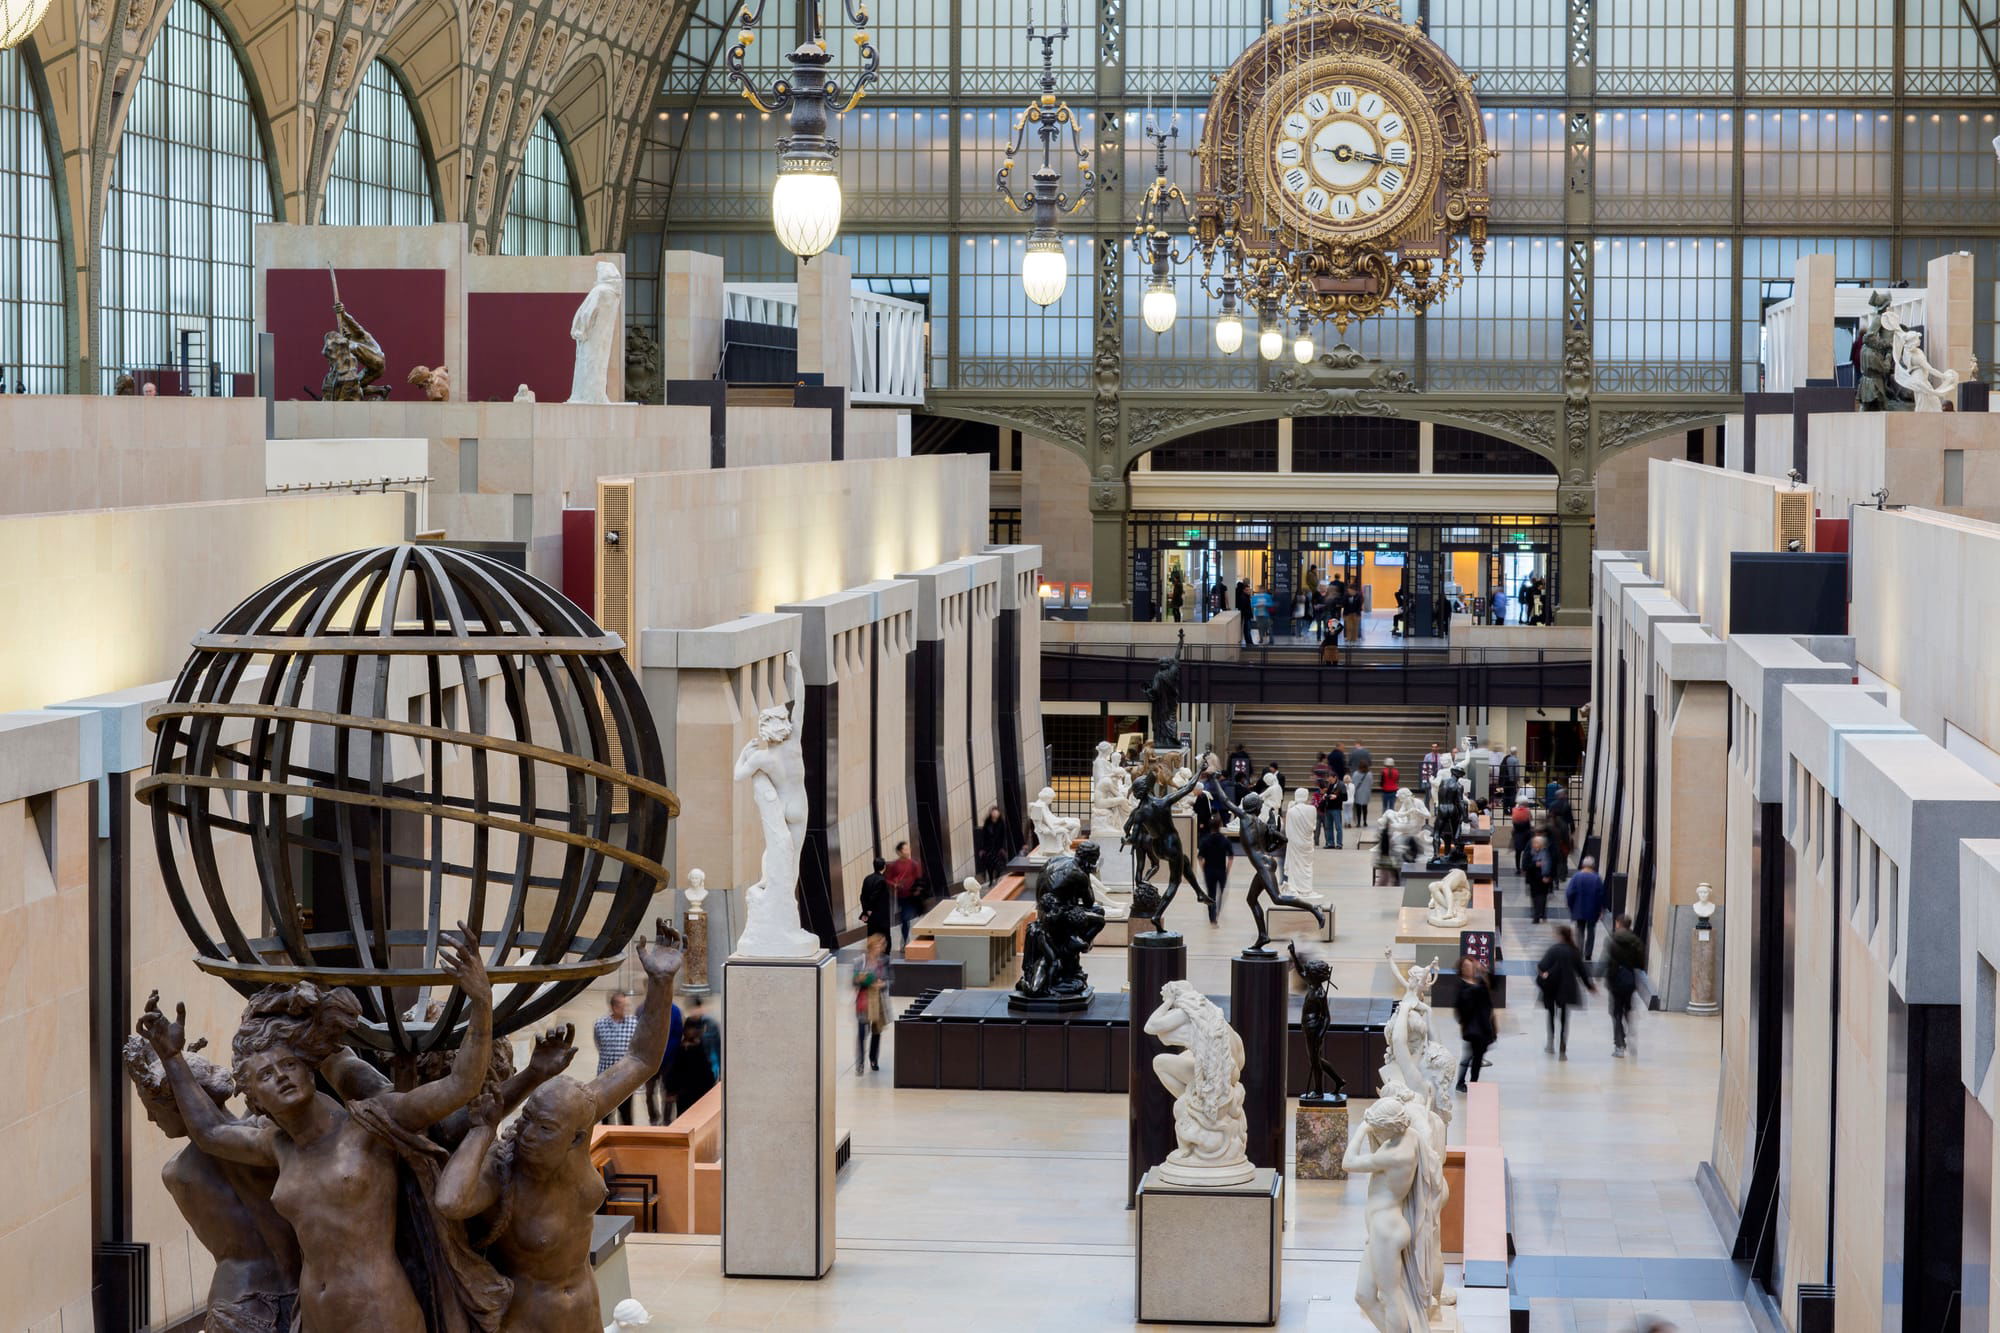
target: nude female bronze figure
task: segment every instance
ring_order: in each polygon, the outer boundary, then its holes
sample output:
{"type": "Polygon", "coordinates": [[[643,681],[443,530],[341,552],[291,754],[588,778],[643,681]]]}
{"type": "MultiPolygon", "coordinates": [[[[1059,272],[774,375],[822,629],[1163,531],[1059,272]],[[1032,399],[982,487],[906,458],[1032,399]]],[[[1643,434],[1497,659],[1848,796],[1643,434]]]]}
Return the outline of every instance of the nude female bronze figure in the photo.
{"type": "Polygon", "coordinates": [[[237,1121],[226,1116],[200,1086],[184,1055],[184,1004],[170,1023],[152,1001],[137,1025],[159,1056],[193,1144],[224,1161],[277,1171],[271,1202],[296,1232],[300,1254],[299,1313],[303,1333],[428,1333],[425,1302],[439,1298],[457,1306],[451,1327],[492,1329],[506,1303],[506,1285],[448,1236],[436,1237],[440,1265],[421,1301],[397,1255],[400,1163],[421,1152],[422,1133],[478,1094],[491,1057],[491,988],[475,941],[462,925],[459,937],[440,941],[439,959],[469,1003],[468,1028],[448,1076],[403,1092],[388,1090],[344,1105],[317,1090],[314,1071],[343,1041],[359,1014],[359,1004],[348,991],[324,991],[311,983],[267,988],[251,1000],[233,1045],[235,1083],[266,1120],[237,1121]]]}
{"type": "Polygon", "coordinates": [[[655,941],[635,946],[648,980],[629,1054],[587,1084],[561,1075],[530,1094],[519,1117],[504,1134],[495,1134],[504,1113],[499,1096],[489,1091],[470,1107],[471,1127],[438,1180],[437,1207],[444,1217],[484,1220],[482,1243],[513,1284],[512,1299],[499,1326],[502,1333],[599,1333],[604,1324],[590,1263],[591,1217],[602,1206],[606,1188],[589,1155],[592,1128],[603,1115],[637,1091],[660,1066],[669,1030],[675,976],[683,960],[680,936],[661,920],[655,941]]]}

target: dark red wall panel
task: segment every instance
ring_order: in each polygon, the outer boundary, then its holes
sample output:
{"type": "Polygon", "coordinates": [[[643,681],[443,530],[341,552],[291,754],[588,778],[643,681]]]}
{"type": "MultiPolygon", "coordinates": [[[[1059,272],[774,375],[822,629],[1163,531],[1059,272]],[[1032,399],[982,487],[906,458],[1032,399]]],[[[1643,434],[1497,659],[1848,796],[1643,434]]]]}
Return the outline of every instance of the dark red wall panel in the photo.
{"type": "MultiPolygon", "coordinates": [[[[381,382],[392,385],[391,400],[421,401],[423,393],[405,381],[414,365],[434,367],[445,359],[444,342],[446,272],[441,269],[337,269],[341,296],[350,313],[382,345],[386,366],[381,382]]],[[[326,369],[321,353],[322,337],[334,328],[332,280],[324,267],[308,269],[271,269],[266,274],[266,323],[275,340],[273,397],[282,401],[317,397],[326,369]]]]}
{"type": "Polygon", "coordinates": [[[1822,518],[1815,519],[1815,550],[1822,552],[1845,552],[1849,550],[1849,520],[1845,518],[1822,518]]]}
{"type": "Polygon", "coordinates": [[[596,510],[587,508],[565,508],[561,516],[562,554],[562,593],[587,614],[595,616],[595,582],[596,510]]]}
{"type": "Polygon", "coordinates": [[[468,356],[467,397],[473,401],[509,401],[521,384],[528,384],[540,402],[567,402],[573,378],[575,345],[569,333],[576,310],[587,293],[486,293],[468,293],[468,356]]]}

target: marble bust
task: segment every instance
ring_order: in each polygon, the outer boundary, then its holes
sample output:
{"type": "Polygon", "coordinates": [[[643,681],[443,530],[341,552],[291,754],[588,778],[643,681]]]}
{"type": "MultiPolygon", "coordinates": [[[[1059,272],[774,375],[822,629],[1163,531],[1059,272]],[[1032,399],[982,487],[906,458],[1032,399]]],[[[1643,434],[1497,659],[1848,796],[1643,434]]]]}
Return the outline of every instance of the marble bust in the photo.
{"type": "Polygon", "coordinates": [[[1691,908],[1696,920],[1696,928],[1703,930],[1711,929],[1718,906],[1712,899],[1713,890],[1710,884],[1705,882],[1698,885],[1696,891],[1696,901],[1691,908]]]}
{"type": "Polygon", "coordinates": [[[1245,1096],[1240,1079],[1245,1057],[1243,1045],[1216,1005],[1186,980],[1173,980],[1163,985],[1160,1005],[1145,1022],[1144,1031],[1171,1048],[1154,1057],[1152,1069],[1175,1099],[1174,1114],[1177,1148],[1152,1173],[1154,1180],[1171,1185],[1210,1187],[1247,1183],[1256,1173],[1247,1156],[1248,1125],[1243,1109],[1245,1096]]]}
{"type": "Polygon", "coordinates": [[[1431,884],[1426,920],[1429,925],[1441,928],[1453,928],[1463,926],[1469,921],[1472,892],[1470,881],[1463,869],[1454,869],[1431,884]]]}
{"type": "Polygon", "coordinates": [[[688,883],[683,892],[690,911],[700,910],[708,895],[705,872],[697,867],[689,871],[688,883]]]}
{"type": "Polygon", "coordinates": [[[536,402],[536,395],[529,385],[522,383],[517,386],[517,390],[513,398],[512,402],[531,404],[536,402]]]}
{"type": "Polygon", "coordinates": [[[969,877],[963,881],[961,891],[955,898],[953,907],[944,924],[979,925],[992,921],[996,909],[984,903],[978,879],[969,877]]]}
{"type": "Polygon", "coordinates": [[[571,335],[576,344],[576,355],[571,393],[568,402],[574,404],[609,404],[607,385],[612,355],[623,329],[622,300],[623,279],[616,263],[598,262],[594,283],[573,317],[571,335]]]}
{"type": "Polygon", "coordinates": [[[1056,814],[1053,809],[1056,798],[1053,788],[1045,786],[1028,806],[1031,824],[1037,837],[1037,846],[1030,859],[1044,860],[1052,856],[1065,854],[1080,832],[1080,821],[1056,814]]]}

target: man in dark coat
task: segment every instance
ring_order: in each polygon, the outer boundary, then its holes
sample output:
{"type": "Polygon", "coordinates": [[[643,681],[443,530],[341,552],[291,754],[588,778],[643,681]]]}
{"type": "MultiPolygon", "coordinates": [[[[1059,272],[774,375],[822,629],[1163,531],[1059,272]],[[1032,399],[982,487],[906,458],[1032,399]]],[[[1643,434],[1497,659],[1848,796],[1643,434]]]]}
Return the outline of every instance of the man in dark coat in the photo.
{"type": "Polygon", "coordinates": [[[873,862],[873,872],[864,879],[860,896],[860,910],[868,935],[879,935],[888,943],[895,912],[894,894],[884,873],[886,862],[877,856],[873,862]]]}
{"type": "Polygon", "coordinates": [[[1239,579],[1234,588],[1234,608],[1239,614],[1239,628],[1243,646],[1252,646],[1251,632],[1254,613],[1251,590],[1248,581],[1239,579]]]}
{"type": "Polygon", "coordinates": [[[1615,918],[1614,928],[1608,940],[1606,981],[1610,994],[1610,1007],[1613,1021],[1614,1057],[1626,1057],[1629,1042],[1628,1021],[1640,974],[1644,970],[1646,957],[1644,944],[1632,930],[1630,918],[1622,914],[1615,918]]]}

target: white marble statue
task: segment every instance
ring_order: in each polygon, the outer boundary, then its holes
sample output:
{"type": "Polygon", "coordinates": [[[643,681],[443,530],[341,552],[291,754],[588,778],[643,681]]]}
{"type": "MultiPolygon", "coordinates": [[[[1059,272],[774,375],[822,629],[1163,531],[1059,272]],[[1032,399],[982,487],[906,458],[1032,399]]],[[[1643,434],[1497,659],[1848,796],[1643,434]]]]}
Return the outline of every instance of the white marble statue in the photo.
{"type": "Polygon", "coordinates": [[[1917,412],[1943,412],[1945,396],[1954,392],[1962,378],[1956,370],[1939,370],[1932,365],[1923,349],[1921,332],[1903,327],[1892,311],[1885,311],[1881,320],[1883,329],[1890,330],[1895,381],[1913,394],[1917,412]]]}
{"type": "Polygon", "coordinates": [[[1441,1304],[1456,1299],[1445,1294],[1443,1283],[1442,1215],[1448,1192],[1444,1171],[1447,1134],[1453,1110],[1451,1096],[1458,1065],[1452,1054],[1432,1037],[1431,990],[1439,971],[1432,965],[1400,967],[1391,955],[1391,969],[1404,989],[1385,1031],[1385,1059],[1377,1075],[1383,1100],[1402,1100],[1409,1105],[1410,1131],[1418,1146],[1418,1175],[1409,1200],[1408,1218],[1414,1239],[1411,1252],[1426,1320],[1436,1317],[1441,1304]]]}
{"type": "Polygon", "coordinates": [[[687,885],[683,892],[689,910],[701,910],[708,893],[705,872],[699,868],[690,869],[687,885]]]}
{"type": "Polygon", "coordinates": [[[604,1333],[624,1333],[628,1330],[648,1326],[652,1321],[649,1311],[636,1299],[627,1298],[618,1302],[612,1313],[612,1323],[606,1326],[604,1333]]]}
{"type": "MultiPolygon", "coordinates": [[[[1175,771],[1171,784],[1171,790],[1178,790],[1188,786],[1194,779],[1194,773],[1189,767],[1181,766],[1175,771]]],[[[1194,791],[1173,807],[1176,815],[1194,816],[1196,808],[1194,791]]]]}
{"type": "Polygon", "coordinates": [[[1290,894],[1317,903],[1324,900],[1314,889],[1314,838],[1318,822],[1318,812],[1312,805],[1304,788],[1298,788],[1293,794],[1293,801],[1284,813],[1284,828],[1286,843],[1283,871],[1285,884],[1290,894]]]}
{"type": "Polygon", "coordinates": [[[1364,1207],[1364,1245],[1356,1289],[1356,1303],[1377,1333],[1428,1333],[1428,1291],[1418,1252],[1416,1212],[1422,1150],[1408,1103],[1384,1095],[1368,1109],[1341,1162],[1348,1174],[1364,1173],[1370,1176],[1364,1207]]]}
{"type": "MultiPolygon", "coordinates": [[[[733,771],[736,782],[748,780],[764,834],[761,881],[747,888],[744,924],[737,941],[735,957],[810,957],[822,948],[817,935],[801,927],[796,891],[807,816],[807,799],[800,729],[790,707],[770,706],[759,712],[756,737],[741,750],[733,771]]],[[[793,701],[804,700],[804,684],[795,653],[787,652],[785,666],[787,689],[793,701]]]]}
{"type": "Polygon", "coordinates": [[[982,925],[992,920],[996,909],[984,902],[978,879],[969,877],[963,881],[961,892],[956,896],[952,910],[945,919],[945,924],[966,925],[982,925]]]}
{"type": "Polygon", "coordinates": [[[1043,860],[1053,856],[1067,853],[1080,831],[1080,821],[1056,814],[1053,809],[1056,798],[1053,788],[1045,786],[1028,807],[1031,824],[1037,837],[1037,846],[1030,859],[1043,860]]]}
{"type": "Polygon", "coordinates": [[[512,402],[531,404],[537,401],[534,391],[526,383],[522,383],[517,386],[517,390],[512,402]]]}
{"type": "Polygon", "coordinates": [[[571,335],[577,346],[569,404],[608,404],[608,376],[613,356],[618,354],[622,329],[623,279],[615,263],[598,262],[594,284],[578,308],[572,322],[571,335]]]}
{"type": "Polygon", "coordinates": [[[1422,1051],[1430,1039],[1431,991],[1439,971],[1435,965],[1411,965],[1405,968],[1395,959],[1392,949],[1384,949],[1393,973],[1402,987],[1402,994],[1385,1030],[1385,1059],[1378,1073],[1378,1083],[1400,1082],[1411,1087],[1422,1086],[1425,1081],[1421,1063],[1422,1051]]]}
{"type": "Polygon", "coordinates": [[[1110,741],[1100,741],[1093,761],[1089,831],[1094,839],[1105,841],[1122,837],[1127,819],[1138,802],[1130,795],[1133,777],[1120,760],[1115,746],[1110,741]]]}
{"type": "Polygon", "coordinates": [[[1277,773],[1268,771],[1264,776],[1261,794],[1262,800],[1262,813],[1268,824],[1275,828],[1282,827],[1281,820],[1285,800],[1284,792],[1277,773]]]}
{"type": "Polygon", "coordinates": [[[1186,980],[1174,980],[1163,985],[1160,1005],[1145,1022],[1144,1031],[1173,1048],[1154,1057],[1153,1070],[1175,1099],[1174,1116],[1178,1147],[1153,1172],[1154,1179],[1164,1184],[1211,1187],[1247,1183],[1256,1173],[1246,1154],[1248,1131],[1241,1080],[1245,1052],[1241,1041],[1214,1003],[1186,980]]]}
{"type": "Polygon", "coordinates": [[[1455,869],[1431,883],[1426,920],[1429,925],[1446,929],[1462,927],[1469,921],[1472,898],[1472,887],[1464,869],[1455,869]]]}
{"type": "Polygon", "coordinates": [[[1697,919],[1697,929],[1710,929],[1719,906],[1712,899],[1712,886],[1704,881],[1698,885],[1696,891],[1696,901],[1692,908],[1693,913],[1697,919]]]}
{"type": "Polygon", "coordinates": [[[1399,788],[1394,804],[1387,814],[1388,833],[1404,851],[1405,859],[1421,863],[1426,862],[1434,855],[1434,838],[1431,811],[1412,788],[1399,788]]]}
{"type": "MultiPolygon", "coordinates": [[[[1107,921],[1116,921],[1129,919],[1131,907],[1129,900],[1113,897],[1096,872],[1095,860],[1079,856],[1079,861],[1088,867],[1088,878],[1094,903],[1101,908],[1107,921]]],[[[1096,844],[1084,844],[1093,848],[1096,844]]]]}

